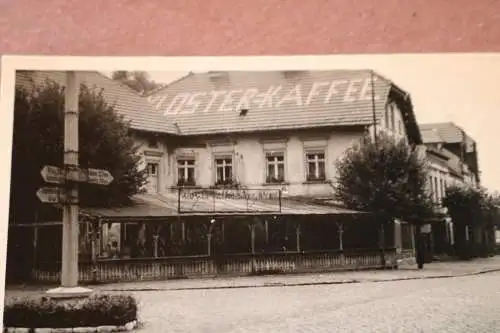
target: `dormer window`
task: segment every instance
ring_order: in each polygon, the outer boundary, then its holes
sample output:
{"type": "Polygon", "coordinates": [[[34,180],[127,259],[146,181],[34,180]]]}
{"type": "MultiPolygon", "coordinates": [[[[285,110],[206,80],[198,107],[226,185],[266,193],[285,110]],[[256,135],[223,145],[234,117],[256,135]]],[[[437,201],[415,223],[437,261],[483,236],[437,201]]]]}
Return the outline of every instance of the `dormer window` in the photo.
{"type": "Polygon", "coordinates": [[[208,73],[208,76],[211,82],[216,85],[220,85],[224,83],[228,83],[229,78],[227,72],[216,71],[212,71],[208,73]]]}

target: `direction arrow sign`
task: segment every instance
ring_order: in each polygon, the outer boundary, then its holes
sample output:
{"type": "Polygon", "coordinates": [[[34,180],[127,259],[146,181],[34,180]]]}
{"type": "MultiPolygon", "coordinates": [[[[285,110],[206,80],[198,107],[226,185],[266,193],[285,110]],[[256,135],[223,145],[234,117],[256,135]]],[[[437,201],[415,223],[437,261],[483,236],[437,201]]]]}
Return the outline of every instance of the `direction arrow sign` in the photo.
{"type": "Polygon", "coordinates": [[[64,188],[52,187],[41,187],[36,193],[36,195],[42,203],[57,204],[77,204],[78,202],[77,198],[69,196],[66,193],[64,188]]]}
{"type": "Polygon", "coordinates": [[[110,172],[106,170],[89,168],[87,171],[88,178],[87,181],[88,183],[100,185],[109,185],[114,179],[110,172]]]}
{"type": "MultiPolygon", "coordinates": [[[[87,182],[91,184],[102,185],[109,185],[114,179],[110,172],[106,170],[100,169],[89,168],[88,170],[76,168],[72,170],[68,170],[67,179],[72,181],[81,182],[87,182]]],[[[64,170],[61,168],[54,166],[46,165],[41,171],[42,178],[49,183],[60,184],[64,183],[65,179],[64,170]]]]}
{"type": "Polygon", "coordinates": [[[64,191],[62,188],[52,187],[41,187],[36,193],[36,195],[42,203],[50,203],[54,204],[58,203],[62,203],[66,198],[64,191]]]}
{"type": "Polygon", "coordinates": [[[64,182],[64,170],[58,167],[54,166],[47,165],[43,167],[41,171],[41,175],[44,181],[48,183],[60,184],[64,182]]]}

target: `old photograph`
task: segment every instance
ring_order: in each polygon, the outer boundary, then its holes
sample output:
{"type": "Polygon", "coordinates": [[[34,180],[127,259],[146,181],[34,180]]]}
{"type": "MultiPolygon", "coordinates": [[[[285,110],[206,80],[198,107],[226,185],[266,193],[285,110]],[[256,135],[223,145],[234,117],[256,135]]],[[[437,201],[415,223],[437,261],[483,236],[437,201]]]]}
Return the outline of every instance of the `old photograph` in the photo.
{"type": "Polygon", "coordinates": [[[301,68],[301,56],[293,69],[248,70],[243,64],[239,70],[181,68],[162,70],[119,68],[89,70],[71,66],[70,56],[65,70],[16,68],[13,89],[13,125],[5,280],[4,327],[9,332],[50,332],[122,332],[126,331],[169,332],[497,332],[500,270],[500,180],[496,146],[499,97],[495,75],[500,73],[500,55],[412,55],[390,55],[336,62],[335,56],[323,58],[321,69],[301,68]]]}

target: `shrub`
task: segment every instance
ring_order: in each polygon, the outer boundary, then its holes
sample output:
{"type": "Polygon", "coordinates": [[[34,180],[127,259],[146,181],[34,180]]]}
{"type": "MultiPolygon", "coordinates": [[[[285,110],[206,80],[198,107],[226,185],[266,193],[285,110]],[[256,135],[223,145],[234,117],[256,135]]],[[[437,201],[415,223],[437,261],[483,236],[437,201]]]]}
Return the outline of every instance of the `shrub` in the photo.
{"type": "Polygon", "coordinates": [[[86,298],[65,300],[55,299],[43,296],[34,298],[14,299],[5,303],[4,312],[4,327],[53,328],[92,327],[112,325],[120,326],[137,319],[137,303],[134,297],[127,295],[96,294],[86,298]]]}

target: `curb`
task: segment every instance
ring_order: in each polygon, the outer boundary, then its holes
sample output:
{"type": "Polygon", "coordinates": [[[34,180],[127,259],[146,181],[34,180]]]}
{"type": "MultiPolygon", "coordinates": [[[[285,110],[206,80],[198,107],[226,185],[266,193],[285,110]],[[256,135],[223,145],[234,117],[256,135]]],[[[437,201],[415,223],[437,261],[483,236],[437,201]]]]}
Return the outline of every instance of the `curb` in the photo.
{"type": "Polygon", "coordinates": [[[418,280],[435,279],[455,278],[479,275],[500,271],[500,268],[495,268],[468,273],[454,274],[448,274],[429,276],[409,277],[382,279],[363,279],[361,280],[353,279],[338,281],[306,282],[291,283],[281,282],[277,282],[258,284],[246,284],[230,286],[214,286],[190,287],[168,288],[116,288],[104,289],[105,292],[138,292],[161,291],[175,291],[198,290],[236,289],[257,288],[288,287],[324,285],[354,284],[365,283],[393,282],[398,281],[418,280]]]}
{"type": "Polygon", "coordinates": [[[137,319],[126,324],[121,326],[111,325],[107,326],[89,327],[62,328],[21,328],[5,327],[3,331],[5,333],[92,333],[97,332],[101,333],[116,332],[128,332],[132,331],[138,327],[137,319]]]}

